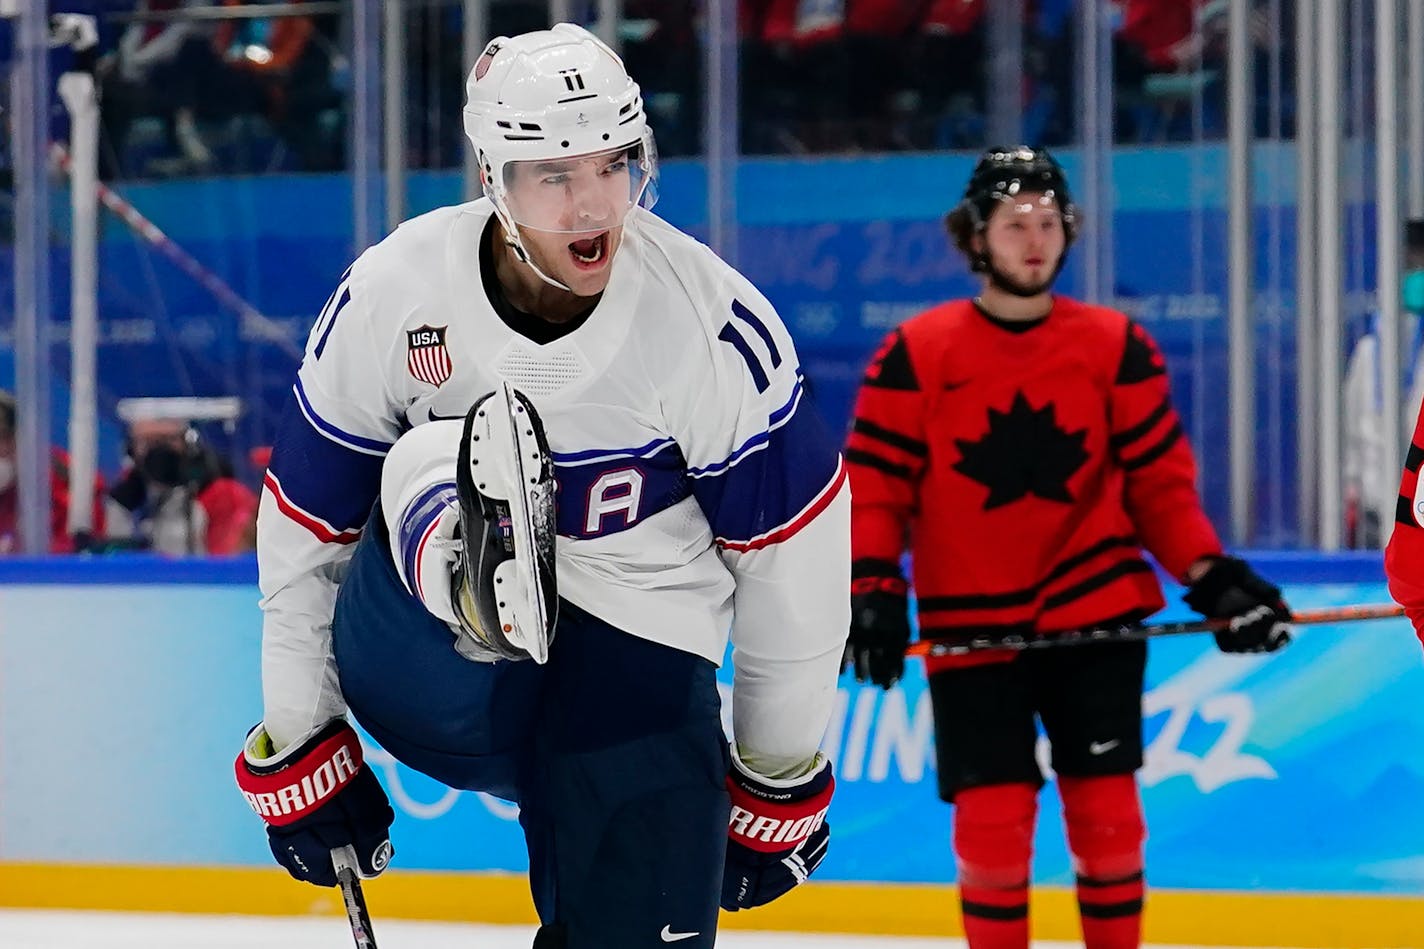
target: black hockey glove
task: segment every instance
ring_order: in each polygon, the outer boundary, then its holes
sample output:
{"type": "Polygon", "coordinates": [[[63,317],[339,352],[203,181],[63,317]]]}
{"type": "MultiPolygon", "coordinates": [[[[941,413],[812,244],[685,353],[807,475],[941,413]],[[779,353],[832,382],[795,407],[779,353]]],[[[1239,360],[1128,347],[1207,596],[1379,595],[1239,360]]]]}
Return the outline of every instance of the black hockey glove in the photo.
{"type": "Polygon", "coordinates": [[[1221,557],[1215,559],[1206,572],[1191,585],[1184,599],[1188,606],[1210,618],[1231,620],[1229,626],[1214,633],[1217,645],[1222,652],[1235,653],[1273,652],[1290,643],[1290,610],[1283,600],[1279,588],[1259,576],[1241,558],[1221,557]]]}
{"type": "Polygon", "coordinates": [[[807,880],[825,858],[830,838],[830,826],[825,818],[835,786],[830,761],[819,753],[810,774],[793,779],[775,780],[751,773],[734,752],[727,782],[731,800],[728,840],[720,904],[727,912],[756,907],[778,898],[807,880]]]}
{"type": "Polygon", "coordinates": [[[371,878],[384,871],[393,853],[388,833],[395,816],[383,788],[363,760],[360,743],[353,729],[343,719],[336,719],[278,755],[271,755],[271,741],[261,724],[253,728],[235,762],[237,784],[251,807],[266,822],[270,847],[277,861],[296,879],[330,888],[337,885],[331,850],[351,845],[361,878],[371,878]]]}
{"type": "Polygon", "coordinates": [[[904,668],[904,653],[910,641],[907,584],[897,564],[890,561],[865,559],[852,564],[850,630],[842,668],[853,667],[857,683],[869,681],[888,690],[901,678],[904,668]]]}

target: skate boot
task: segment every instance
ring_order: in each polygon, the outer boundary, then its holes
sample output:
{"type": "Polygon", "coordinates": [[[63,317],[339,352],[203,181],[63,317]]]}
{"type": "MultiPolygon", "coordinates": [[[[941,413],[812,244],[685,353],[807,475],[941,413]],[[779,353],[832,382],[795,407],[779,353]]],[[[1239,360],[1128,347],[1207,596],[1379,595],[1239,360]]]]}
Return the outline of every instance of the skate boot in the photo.
{"type": "Polygon", "coordinates": [[[529,399],[505,382],[500,389],[477,400],[465,418],[456,471],[462,550],[454,570],[452,604],[464,633],[473,641],[456,645],[473,658],[531,659],[541,664],[547,661],[557,618],[555,485],[553,464],[541,421],[529,399]]]}

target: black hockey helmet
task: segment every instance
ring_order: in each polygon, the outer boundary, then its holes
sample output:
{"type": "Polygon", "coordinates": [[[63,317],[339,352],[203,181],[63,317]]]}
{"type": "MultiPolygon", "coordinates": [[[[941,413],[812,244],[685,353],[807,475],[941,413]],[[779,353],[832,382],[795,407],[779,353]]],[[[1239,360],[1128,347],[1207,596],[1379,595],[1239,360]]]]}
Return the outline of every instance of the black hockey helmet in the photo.
{"type": "Polygon", "coordinates": [[[1067,243],[1071,245],[1077,233],[1076,208],[1072,201],[1064,170],[1046,149],[1019,145],[990,147],[981,155],[970,177],[960,202],[945,218],[946,227],[957,246],[974,260],[970,239],[982,229],[997,203],[1021,193],[1040,193],[1054,198],[1061,214],[1067,243]]]}

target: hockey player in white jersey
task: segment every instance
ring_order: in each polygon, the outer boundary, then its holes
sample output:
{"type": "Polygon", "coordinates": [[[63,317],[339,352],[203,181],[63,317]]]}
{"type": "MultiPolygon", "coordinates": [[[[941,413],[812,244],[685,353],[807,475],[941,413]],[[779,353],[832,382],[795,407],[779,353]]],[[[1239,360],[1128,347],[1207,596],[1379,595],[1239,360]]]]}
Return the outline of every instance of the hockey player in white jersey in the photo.
{"type": "Polygon", "coordinates": [[[849,615],[849,491],[837,447],[809,403],[791,339],[766,298],[708,249],[652,215],[658,161],[638,90],[615,55],[582,28],[566,26],[490,42],[469,76],[465,121],[488,196],[410,220],[352,264],[315,323],[266,478],[257,534],[263,604],[264,715],[235,762],[240,788],[267,824],[273,855],[297,879],[333,886],[329,850],[351,844],[366,876],[386,867],[393,814],[344,716],[347,711],[397,759],[456,788],[483,790],[520,803],[543,947],[712,947],[719,910],[757,907],[803,882],[827,854],[832,773],[818,747],[832,708],[849,615]],[[735,671],[732,744],[723,736],[714,673],[731,638],[735,671]]]}

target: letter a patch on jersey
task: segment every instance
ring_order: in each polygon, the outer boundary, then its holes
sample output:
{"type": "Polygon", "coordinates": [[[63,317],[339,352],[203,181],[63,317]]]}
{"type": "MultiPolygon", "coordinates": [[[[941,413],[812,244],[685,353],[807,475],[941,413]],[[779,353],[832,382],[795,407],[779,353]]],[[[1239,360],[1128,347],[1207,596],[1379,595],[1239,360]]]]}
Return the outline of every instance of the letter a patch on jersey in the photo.
{"type": "Polygon", "coordinates": [[[453,366],[446,344],[446,326],[436,327],[424,325],[416,329],[407,331],[408,349],[408,369],[416,379],[438,387],[451,377],[453,366]]]}

